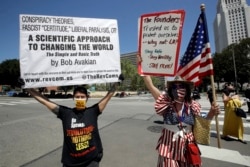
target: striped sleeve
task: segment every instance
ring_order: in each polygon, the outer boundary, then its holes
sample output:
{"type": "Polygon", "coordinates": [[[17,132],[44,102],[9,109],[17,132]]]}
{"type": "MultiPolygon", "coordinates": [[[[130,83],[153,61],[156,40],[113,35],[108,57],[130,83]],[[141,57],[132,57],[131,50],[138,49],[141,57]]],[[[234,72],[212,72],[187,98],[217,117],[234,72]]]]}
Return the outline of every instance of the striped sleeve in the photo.
{"type": "Polygon", "coordinates": [[[155,110],[157,114],[162,115],[165,113],[163,112],[167,110],[166,109],[170,104],[170,100],[166,95],[162,94],[163,95],[160,95],[156,101],[155,106],[155,110]]]}
{"type": "Polygon", "coordinates": [[[191,109],[194,115],[200,115],[201,110],[201,106],[198,102],[193,100],[190,106],[191,109]]]}

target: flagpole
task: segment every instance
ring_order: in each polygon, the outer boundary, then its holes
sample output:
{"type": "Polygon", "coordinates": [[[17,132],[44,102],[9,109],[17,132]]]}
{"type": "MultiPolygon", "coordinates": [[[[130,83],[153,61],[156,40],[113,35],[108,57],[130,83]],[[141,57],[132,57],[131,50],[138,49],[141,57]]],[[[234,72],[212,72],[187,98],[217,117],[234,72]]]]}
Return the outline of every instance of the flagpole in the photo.
{"type": "MultiPolygon", "coordinates": [[[[220,135],[219,125],[218,120],[218,115],[215,115],[216,128],[217,136],[217,140],[218,148],[221,148],[220,135]]],[[[216,96],[214,80],[214,76],[212,75],[210,75],[211,84],[213,97],[214,101],[212,102],[216,103],[213,105],[217,105],[216,100],[217,100],[216,97],[218,96],[216,96]]],[[[205,12],[205,5],[203,4],[201,4],[200,8],[202,12],[205,12]]]]}
{"type": "MultiPolygon", "coordinates": [[[[218,148],[221,148],[221,145],[220,138],[221,140],[220,136],[220,132],[218,120],[218,115],[215,115],[216,128],[217,136],[217,142],[218,148]]],[[[211,80],[211,83],[213,95],[213,97],[215,105],[217,105],[216,102],[217,99],[216,98],[215,88],[214,83],[214,79],[213,75],[210,76],[211,80]]]]}

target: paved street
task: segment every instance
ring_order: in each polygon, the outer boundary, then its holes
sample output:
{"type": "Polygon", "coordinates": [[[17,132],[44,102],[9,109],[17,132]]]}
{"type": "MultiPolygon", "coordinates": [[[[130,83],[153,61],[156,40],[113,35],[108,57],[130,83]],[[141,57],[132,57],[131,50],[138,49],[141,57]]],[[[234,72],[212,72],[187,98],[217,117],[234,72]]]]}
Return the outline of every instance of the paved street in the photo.
{"type": "MultiPolygon", "coordinates": [[[[62,141],[62,135],[61,122],[43,106],[31,98],[15,98],[0,96],[0,167],[14,167],[21,166],[25,167],[54,166],[61,166],[60,162],[62,141]]],[[[99,119],[99,126],[104,148],[104,157],[100,167],[130,167],[138,166],[149,167],[156,166],[157,158],[157,153],[155,148],[162,126],[162,119],[154,113],[153,100],[150,95],[137,96],[121,98],[113,97],[104,112],[99,119]]],[[[244,124],[245,130],[244,137],[248,144],[243,144],[237,141],[229,141],[221,140],[221,148],[217,148],[217,143],[215,121],[212,121],[211,136],[211,142],[209,146],[199,145],[202,153],[203,166],[233,167],[250,166],[250,151],[249,147],[250,141],[250,114],[247,119],[244,119],[244,124]]],[[[60,104],[72,106],[73,102],[72,99],[51,99],[60,104]]],[[[204,95],[200,101],[203,108],[203,112],[207,112],[209,108],[209,103],[204,95]]],[[[219,129],[222,130],[224,110],[219,117],[219,129]]],[[[95,104],[99,99],[90,98],[88,105],[95,104]]],[[[223,108],[222,102],[218,99],[219,105],[223,108]]],[[[242,106],[244,110],[248,107],[242,106]]]]}

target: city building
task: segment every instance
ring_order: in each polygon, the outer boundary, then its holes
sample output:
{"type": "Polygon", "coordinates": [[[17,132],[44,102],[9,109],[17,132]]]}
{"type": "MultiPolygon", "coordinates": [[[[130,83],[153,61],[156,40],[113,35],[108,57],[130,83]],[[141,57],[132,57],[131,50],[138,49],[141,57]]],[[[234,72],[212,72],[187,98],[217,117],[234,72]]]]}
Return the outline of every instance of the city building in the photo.
{"type": "Polygon", "coordinates": [[[136,61],[137,57],[136,57],[138,52],[133,52],[129,53],[121,54],[121,60],[126,59],[131,61],[132,65],[137,66],[137,61],[136,63],[137,59],[136,61]]]}
{"type": "Polygon", "coordinates": [[[214,31],[215,49],[217,53],[221,53],[225,48],[231,44],[236,43],[238,43],[241,39],[248,38],[250,37],[250,8],[247,3],[246,0],[218,0],[217,7],[217,13],[214,22],[214,31]]]}

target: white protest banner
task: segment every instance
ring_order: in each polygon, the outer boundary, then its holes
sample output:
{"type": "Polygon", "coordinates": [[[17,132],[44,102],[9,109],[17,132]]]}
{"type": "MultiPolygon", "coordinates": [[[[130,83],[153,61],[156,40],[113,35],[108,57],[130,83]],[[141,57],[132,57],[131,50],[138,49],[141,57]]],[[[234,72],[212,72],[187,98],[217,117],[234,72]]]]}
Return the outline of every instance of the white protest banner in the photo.
{"type": "Polygon", "coordinates": [[[139,53],[143,60],[138,66],[138,73],[140,74],[160,76],[174,76],[176,72],[178,64],[179,53],[181,41],[182,34],[182,30],[185,14],[185,10],[174,10],[170,11],[157,13],[145,14],[140,17],[139,34],[139,53]]]}
{"type": "Polygon", "coordinates": [[[20,15],[20,64],[21,76],[25,82],[25,88],[72,85],[76,85],[111,82],[117,82],[120,72],[121,74],[120,63],[120,56],[117,21],[112,19],[79,18],[73,17],[52,16],[36,15],[20,15]]]}

